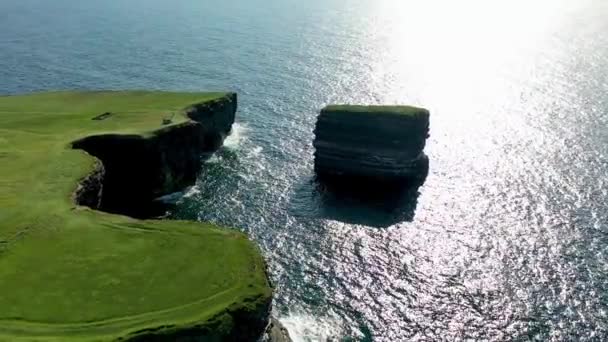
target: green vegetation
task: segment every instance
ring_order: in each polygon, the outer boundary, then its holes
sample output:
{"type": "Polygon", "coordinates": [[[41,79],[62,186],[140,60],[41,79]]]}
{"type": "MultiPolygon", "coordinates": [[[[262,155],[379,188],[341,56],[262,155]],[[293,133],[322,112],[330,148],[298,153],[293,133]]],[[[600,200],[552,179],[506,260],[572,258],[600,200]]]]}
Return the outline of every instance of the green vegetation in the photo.
{"type": "Polygon", "coordinates": [[[186,106],[215,99],[224,94],[142,92],[55,92],[20,96],[0,96],[0,340],[89,341],[140,337],[152,331],[164,335],[189,329],[215,329],[213,336],[227,335],[236,321],[225,313],[246,312],[252,314],[268,303],[271,295],[265,274],[263,261],[256,247],[241,233],[207,224],[178,221],[139,220],[78,207],[72,198],[79,181],[94,169],[95,159],[83,151],[70,149],[70,143],[82,137],[102,133],[148,134],[159,128],[165,118],[172,117],[170,128],[188,120],[183,113],[186,106]],[[101,121],[91,119],[105,113],[112,113],[101,121]]]}
{"type": "Polygon", "coordinates": [[[353,114],[389,114],[393,115],[416,116],[430,116],[427,109],[410,106],[389,106],[371,105],[367,106],[363,105],[329,105],[322,110],[325,112],[353,114]]]}

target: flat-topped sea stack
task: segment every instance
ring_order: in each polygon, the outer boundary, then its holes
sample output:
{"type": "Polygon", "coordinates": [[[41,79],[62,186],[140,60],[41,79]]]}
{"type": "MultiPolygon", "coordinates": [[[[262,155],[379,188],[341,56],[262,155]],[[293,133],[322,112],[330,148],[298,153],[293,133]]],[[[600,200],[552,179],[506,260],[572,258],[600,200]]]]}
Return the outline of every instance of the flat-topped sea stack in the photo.
{"type": "Polygon", "coordinates": [[[404,183],[419,184],[423,182],[428,172],[428,159],[423,152],[429,133],[429,110],[408,106],[372,106],[330,105],[322,110],[318,119],[315,130],[315,170],[319,178],[337,180],[365,180],[368,184],[393,183],[404,183]]]}

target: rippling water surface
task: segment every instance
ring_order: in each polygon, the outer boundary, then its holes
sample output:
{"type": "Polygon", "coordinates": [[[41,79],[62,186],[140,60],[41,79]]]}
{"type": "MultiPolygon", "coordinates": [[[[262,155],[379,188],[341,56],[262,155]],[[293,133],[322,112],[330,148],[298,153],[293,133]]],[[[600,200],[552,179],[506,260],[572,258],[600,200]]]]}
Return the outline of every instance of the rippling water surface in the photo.
{"type": "Polygon", "coordinates": [[[608,2],[602,0],[506,1],[309,0],[161,1],[0,0],[0,94],[64,88],[146,88],[180,90],[234,90],[240,94],[239,122],[224,148],[208,162],[196,185],[179,200],[173,217],[211,221],[242,229],[261,245],[277,287],[274,311],[298,342],[329,339],[393,341],[414,340],[608,340],[608,2]],[[410,103],[427,107],[432,111],[431,134],[427,147],[432,169],[424,187],[393,205],[345,200],[319,192],[314,182],[312,132],[318,110],[327,103],[410,103]]]}

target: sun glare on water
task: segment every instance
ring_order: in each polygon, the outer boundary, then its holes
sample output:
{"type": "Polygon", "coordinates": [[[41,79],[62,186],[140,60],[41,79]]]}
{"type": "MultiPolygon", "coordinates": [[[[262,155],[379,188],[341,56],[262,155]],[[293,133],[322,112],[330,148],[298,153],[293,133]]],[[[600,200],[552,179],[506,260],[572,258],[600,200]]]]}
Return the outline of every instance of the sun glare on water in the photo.
{"type": "MultiPolygon", "coordinates": [[[[351,32],[342,34],[356,35],[356,43],[345,59],[345,63],[356,63],[349,68],[360,73],[359,82],[369,82],[364,88],[369,92],[361,95],[361,102],[394,103],[412,103],[430,108],[433,116],[431,135],[454,134],[441,140],[454,142],[467,134],[462,131],[474,132],[482,127],[491,127],[499,114],[520,103],[525,86],[543,76],[543,52],[556,48],[554,36],[570,13],[581,7],[564,0],[553,1],[547,0],[484,1],[480,0],[450,1],[381,0],[368,2],[365,19],[351,32]]],[[[303,318],[295,314],[284,319],[296,341],[324,340],[329,336],[340,336],[340,327],[331,328],[331,323],[318,321],[319,331],[298,329],[303,324],[310,328],[316,326],[310,316],[305,323],[299,321],[303,318]]],[[[455,243],[445,242],[426,245],[427,255],[436,260],[428,265],[441,264],[446,257],[446,250],[454,251],[454,261],[469,254],[455,243]]],[[[488,140],[494,137],[477,137],[477,142],[463,145],[474,146],[474,151],[461,150],[463,156],[482,155],[487,166],[498,162],[491,149],[494,144],[488,140]]],[[[522,135],[527,135],[522,116],[512,116],[510,126],[522,135]]],[[[488,275],[480,286],[488,289],[500,287],[499,282],[488,275]]],[[[465,203],[475,203],[479,199],[467,198],[466,182],[459,191],[460,200],[465,203]]],[[[454,193],[446,190],[444,198],[448,202],[453,201],[454,193]]],[[[338,232],[348,226],[338,222],[332,222],[338,232]]],[[[435,219],[420,212],[418,219],[422,221],[435,219]]],[[[434,148],[448,150],[431,142],[429,148],[431,155],[434,148]]],[[[340,245],[344,236],[337,234],[336,245],[340,245]]],[[[429,275],[437,270],[427,269],[429,275]]]]}
{"type": "MultiPolygon", "coordinates": [[[[538,53],[538,44],[547,44],[552,30],[568,12],[570,2],[541,0],[535,1],[483,1],[479,0],[455,1],[435,1],[370,1],[370,10],[373,14],[365,27],[364,35],[374,64],[369,73],[369,77],[375,85],[369,89],[384,89],[389,95],[379,100],[393,102],[404,101],[404,95],[417,98],[418,102],[433,106],[450,105],[469,105],[479,101],[480,93],[492,88],[493,96],[500,96],[501,78],[505,69],[518,63],[519,71],[529,76],[534,66],[518,62],[523,58],[529,57],[531,53],[538,53]]],[[[513,69],[509,68],[509,77],[514,77],[513,69]]]]}

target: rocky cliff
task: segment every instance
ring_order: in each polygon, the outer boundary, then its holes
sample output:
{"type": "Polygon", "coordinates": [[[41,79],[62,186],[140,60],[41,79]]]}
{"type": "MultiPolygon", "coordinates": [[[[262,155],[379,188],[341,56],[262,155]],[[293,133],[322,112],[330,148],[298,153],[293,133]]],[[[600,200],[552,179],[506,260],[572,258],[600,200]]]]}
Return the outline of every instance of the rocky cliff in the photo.
{"type": "Polygon", "coordinates": [[[97,172],[81,183],[81,191],[76,194],[78,203],[97,209],[113,213],[125,214],[136,217],[144,217],[149,216],[152,201],[161,196],[181,190],[194,183],[202,167],[201,154],[205,152],[212,152],[219,148],[230,131],[235,118],[237,103],[236,94],[231,93],[221,98],[192,106],[186,112],[189,121],[171,125],[154,132],[150,136],[109,134],[90,136],[74,142],[72,148],[84,150],[101,160],[103,164],[97,172]],[[95,180],[104,182],[100,187],[95,184],[95,180]]]}
{"type": "Polygon", "coordinates": [[[422,182],[428,171],[428,159],[423,152],[429,132],[429,110],[406,106],[328,106],[321,111],[315,130],[315,169],[319,177],[324,178],[348,177],[361,178],[385,182],[422,182]]]}
{"type": "Polygon", "coordinates": [[[230,130],[236,108],[236,95],[223,93],[188,93],[137,91],[95,91],[91,92],[56,92],[0,97],[0,108],[6,109],[0,117],[5,143],[1,144],[0,193],[4,204],[0,224],[0,270],[17,270],[1,275],[0,292],[12,294],[0,297],[0,341],[255,341],[261,336],[268,322],[272,293],[261,252],[244,233],[209,223],[152,219],[140,220],[128,216],[148,217],[140,208],[142,203],[192,184],[201,167],[201,153],[216,150],[230,130]],[[113,215],[101,211],[110,211],[126,215],[113,215]]]}

